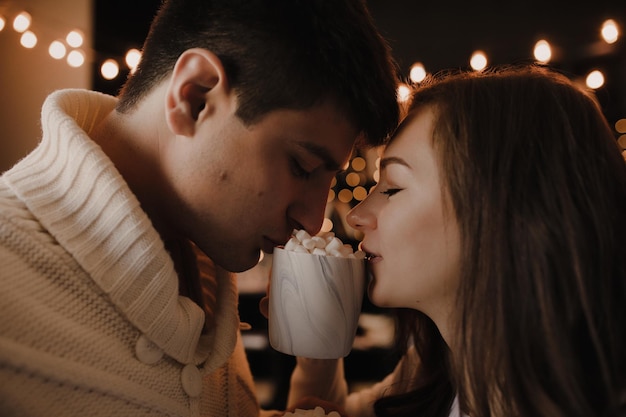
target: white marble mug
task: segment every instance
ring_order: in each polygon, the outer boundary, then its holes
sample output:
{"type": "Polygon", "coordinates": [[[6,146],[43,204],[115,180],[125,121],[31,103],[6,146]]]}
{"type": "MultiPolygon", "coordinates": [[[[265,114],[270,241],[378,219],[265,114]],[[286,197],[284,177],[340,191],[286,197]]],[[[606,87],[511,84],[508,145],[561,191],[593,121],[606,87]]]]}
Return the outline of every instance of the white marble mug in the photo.
{"type": "Polygon", "coordinates": [[[365,261],[361,259],[316,255],[275,248],[273,253],[270,289],[269,294],[269,332],[270,344],[275,350],[294,356],[322,359],[335,359],[347,356],[351,349],[356,333],[363,300],[365,284],[365,261]]]}

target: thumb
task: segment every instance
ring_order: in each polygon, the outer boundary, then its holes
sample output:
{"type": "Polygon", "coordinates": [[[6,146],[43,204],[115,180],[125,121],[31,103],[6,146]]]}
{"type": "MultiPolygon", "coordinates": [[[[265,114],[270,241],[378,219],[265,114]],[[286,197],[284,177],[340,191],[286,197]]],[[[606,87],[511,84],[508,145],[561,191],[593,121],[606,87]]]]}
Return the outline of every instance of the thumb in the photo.
{"type": "Polygon", "coordinates": [[[266,289],[266,294],[259,302],[259,309],[262,315],[267,319],[268,319],[269,315],[269,299],[270,283],[268,283],[266,289]]]}

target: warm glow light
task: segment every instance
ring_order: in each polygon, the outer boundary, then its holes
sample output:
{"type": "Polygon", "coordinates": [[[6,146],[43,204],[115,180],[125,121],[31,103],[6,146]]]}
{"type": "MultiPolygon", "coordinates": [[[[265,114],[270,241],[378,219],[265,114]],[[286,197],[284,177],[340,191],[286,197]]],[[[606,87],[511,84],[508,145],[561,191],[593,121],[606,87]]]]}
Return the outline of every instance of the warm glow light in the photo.
{"type": "Polygon", "coordinates": [[[358,186],[353,190],[353,194],[354,198],[358,201],[360,201],[364,200],[367,196],[367,191],[364,187],[360,186],[358,186]]]}
{"type": "Polygon", "coordinates": [[[334,190],[330,189],[327,198],[327,202],[331,202],[335,199],[336,195],[334,190]]]}
{"type": "Polygon", "coordinates": [[[619,133],[626,133],[626,118],[618,120],[615,124],[615,130],[619,133]]]}
{"type": "Polygon", "coordinates": [[[400,83],[397,88],[397,97],[399,102],[403,103],[407,101],[410,97],[410,89],[406,84],[402,83],[400,83]]]}
{"type": "Polygon", "coordinates": [[[619,37],[619,29],[616,22],[611,19],[607,19],[603,24],[601,29],[601,33],[603,40],[609,44],[615,43],[619,37]]]}
{"type": "Polygon", "coordinates": [[[67,57],[67,61],[69,65],[76,68],[81,66],[83,65],[85,61],[85,57],[83,53],[79,50],[74,50],[69,53],[67,57]]]}
{"type": "Polygon", "coordinates": [[[355,171],[362,171],[366,166],[366,162],[364,158],[360,157],[355,157],[352,161],[351,163],[352,167],[355,171]]]}
{"type": "Polygon", "coordinates": [[[30,27],[32,20],[30,14],[24,11],[23,11],[16,16],[13,22],[13,26],[14,30],[20,33],[24,32],[30,27]]]}
{"type": "Polygon", "coordinates": [[[426,71],[424,66],[422,63],[416,62],[411,67],[409,76],[410,80],[414,83],[418,83],[424,80],[426,76],[426,71]]]}
{"type": "Polygon", "coordinates": [[[138,50],[133,48],[133,49],[128,50],[125,56],[125,61],[128,67],[131,71],[131,73],[134,73],[141,58],[141,52],[138,50]]]}
{"type": "Polygon", "coordinates": [[[119,66],[117,62],[113,59],[106,59],[102,64],[100,70],[101,74],[105,79],[110,80],[114,79],[119,73],[119,66]]]}
{"type": "Polygon", "coordinates": [[[373,173],[373,178],[374,182],[378,183],[380,178],[380,155],[375,161],[375,170],[373,173]]]}
{"type": "Polygon", "coordinates": [[[324,218],[322,226],[320,232],[327,233],[325,232],[330,232],[333,228],[333,222],[328,218],[324,218]]]}
{"type": "Polygon", "coordinates": [[[480,51],[475,51],[472,55],[470,61],[470,67],[476,71],[480,71],[484,69],[487,65],[487,58],[484,52],[480,51]]]}
{"type": "Polygon", "coordinates": [[[537,61],[542,63],[546,63],[550,61],[552,55],[551,46],[547,41],[542,39],[538,41],[535,45],[534,50],[534,56],[537,61]]]}
{"type": "Polygon", "coordinates": [[[349,186],[354,187],[360,184],[361,180],[360,175],[354,172],[352,172],[346,175],[346,182],[349,186]]]}
{"type": "Polygon", "coordinates": [[[66,48],[64,44],[60,41],[56,40],[52,42],[51,43],[48,50],[50,56],[55,59],[62,59],[66,54],[66,48]]]}
{"type": "Polygon", "coordinates": [[[0,16],[0,31],[2,31],[4,29],[6,22],[5,18],[2,16],[0,16]]]}
{"type": "Polygon", "coordinates": [[[338,198],[341,202],[345,203],[349,203],[352,200],[353,196],[352,192],[348,189],[343,189],[339,192],[338,197],[338,198]]]}
{"type": "Polygon", "coordinates": [[[77,48],[83,45],[84,39],[82,33],[78,30],[72,30],[67,34],[66,39],[67,43],[72,47],[77,48]]]}
{"type": "Polygon", "coordinates": [[[373,174],[373,178],[374,182],[378,183],[380,178],[380,172],[377,168],[377,170],[375,170],[373,174]]]}
{"type": "Polygon", "coordinates": [[[598,70],[593,70],[587,75],[586,80],[586,84],[589,88],[596,89],[602,87],[604,84],[604,76],[602,72],[598,70]]]}
{"type": "Polygon", "coordinates": [[[23,47],[28,48],[30,49],[35,47],[37,43],[37,39],[36,35],[32,32],[31,31],[27,31],[22,34],[22,35],[20,39],[20,43],[23,47]]]}

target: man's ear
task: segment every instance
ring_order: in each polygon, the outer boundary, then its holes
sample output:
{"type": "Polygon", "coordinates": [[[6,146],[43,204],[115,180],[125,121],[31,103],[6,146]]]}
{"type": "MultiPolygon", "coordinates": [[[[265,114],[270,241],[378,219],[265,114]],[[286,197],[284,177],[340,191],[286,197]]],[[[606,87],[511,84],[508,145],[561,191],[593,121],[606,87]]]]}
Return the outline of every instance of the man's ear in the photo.
{"type": "Polygon", "coordinates": [[[215,54],[208,50],[199,48],[192,48],[182,53],[175,65],[166,94],[166,120],[171,131],[176,135],[190,136],[194,134],[197,124],[202,114],[208,114],[212,113],[219,100],[228,97],[228,84],[226,75],[221,61],[215,54]]]}

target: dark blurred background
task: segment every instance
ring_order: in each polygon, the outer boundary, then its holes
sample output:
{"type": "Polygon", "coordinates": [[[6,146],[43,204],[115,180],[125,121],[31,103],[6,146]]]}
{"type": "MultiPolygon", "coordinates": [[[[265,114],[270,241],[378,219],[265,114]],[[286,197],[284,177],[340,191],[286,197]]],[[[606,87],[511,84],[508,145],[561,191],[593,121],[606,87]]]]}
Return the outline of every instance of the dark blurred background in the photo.
{"type": "MultiPolygon", "coordinates": [[[[590,69],[601,68],[606,74],[606,84],[599,94],[608,116],[612,122],[626,115],[626,47],[623,39],[612,45],[601,42],[600,28],[604,20],[611,18],[621,24],[622,33],[626,28],[626,1],[602,0],[591,2],[551,1],[458,1],[367,0],[368,4],[377,24],[388,40],[404,76],[408,78],[410,67],[414,62],[422,62],[428,72],[451,68],[467,68],[471,52],[481,50],[487,54],[490,64],[508,63],[531,60],[534,43],[540,39],[548,39],[554,47],[551,65],[576,77],[583,77],[590,69]]],[[[100,54],[121,57],[129,47],[139,48],[148,30],[150,21],[161,0],[145,0],[139,3],[120,0],[95,0],[94,17],[94,47],[100,54]]],[[[108,81],[99,76],[99,63],[94,61],[93,76],[95,89],[115,94],[125,77],[124,71],[116,79],[108,81]]]]}

